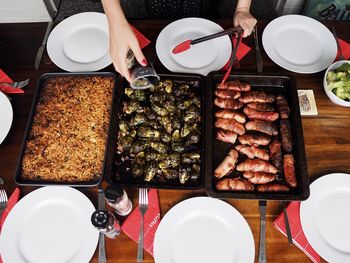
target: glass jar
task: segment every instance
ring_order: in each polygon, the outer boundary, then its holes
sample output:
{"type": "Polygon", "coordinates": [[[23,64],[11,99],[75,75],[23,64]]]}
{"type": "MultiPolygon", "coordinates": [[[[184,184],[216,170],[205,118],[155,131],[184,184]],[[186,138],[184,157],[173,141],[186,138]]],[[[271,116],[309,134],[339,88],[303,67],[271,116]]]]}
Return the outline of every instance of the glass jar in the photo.
{"type": "Polygon", "coordinates": [[[105,210],[99,209],[94,212],[91,217],[91,221],[92,223],[97,229],[108,237],[113,239],[117,237],[120,234],[121,230],[118,220],[116,220],[113,214],[107,210],[105,210]]]}
{"type": "Polygon", "coordinates": [[[111,207],[115,209],[115,211],[118,215],[125,216],[129,214],[132,210],[132,203],[127,194],[123,188],[117,185],[110,185],[106,188],[105,193],[105,198],[107,202],[111,207]]]}

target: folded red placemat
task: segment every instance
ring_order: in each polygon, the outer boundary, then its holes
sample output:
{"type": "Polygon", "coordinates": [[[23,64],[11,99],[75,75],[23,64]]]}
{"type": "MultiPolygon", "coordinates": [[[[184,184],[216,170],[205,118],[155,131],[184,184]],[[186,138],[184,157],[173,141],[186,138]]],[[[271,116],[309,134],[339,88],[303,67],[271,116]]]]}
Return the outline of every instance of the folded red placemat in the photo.
{"type": "MultiPolygon", "coordinates": [[[[300,220],[300,202],[291,202],[286,209],[288,216],[293,242],[296,246],[300,249],[315,263],[319,263],[321,259],[317,252],[314,250],[308,242],[303,231],[300,220]]],[[[273,224],[276,229],[286,236],[287,236],[286,231],[286,227],[284,221],[283,211],[276,219],[273,224]]]]}
{"type": "MultiPolygon", "coordinates": [[[[0,230],[1,230],[7,216],[11,210],[16,204],[18,201],[20,197],[20,192],[19,188],[16,188],[8,200],[8,204],[5,210],[4,210],[0,219],[0,230]]],[[[0,254],[0,263],[2,263],[3,262],[0,254]]]]}
{"type": "MultiPolygon", "coordinates": [[[[22,89],[18,88],[14,88],[6,86],[1,86],[0,84],[0,91],[1,91],[8,94],[21,94],[25,92],[22,89]]],[[[1,69],[0,70],[0,82],[13,82],[11,78],[1,69]]]]}
{"type": "MultiPolygon", "coordinates": [[[[151,189],[148,193],[148,199],[149,203],[147,211],[144,217],[144,248],[147,252],[153,256],[153,245],[155,233],[158,226],[160,222],[160,211],[159,206],[158,193],[156,189],[151,189]]],[[[138,242],[139,233],[140,229],[140,222],[141,216],[138,205],[127,218],[122,225],[121,230],[126,234],[135,241],[138,242]]]]}
{"type": "MultiPolygon", "coordinates": [[[[250,52],[251,48],[247,45],[242,42],[241,42],[236,53],[236,56],[239,61],[243,58],[250,52]]],[[[227,70],[229,66],[230,62],[229,59],[222,69],[223,71],[227,71],[227,70]]],[[[234,38],[232,40],[233,42],[234,47],[235,45],[237,40],[234,38]]]]}
{"type": "MultiPolygon", "coordinates": [[[[343,55],[346,58],[344,59],[349,59],[350,57],[350,44],[343,40],[339,38],[338,39],[339,45],[343,55]]],[[[338,50],[337,56],[336,60],[337,60],[339,55],[340,55],[340,51],[338,50]]]]}
{"type": "Polygon", "coordinates": [[[149,40],[140,32],[132,25],[130,24],[131,27],[135,35],[138,40],[141,50],[142,49],[147,46],[147,45],[151,43],[150,40],[149,40]]]}

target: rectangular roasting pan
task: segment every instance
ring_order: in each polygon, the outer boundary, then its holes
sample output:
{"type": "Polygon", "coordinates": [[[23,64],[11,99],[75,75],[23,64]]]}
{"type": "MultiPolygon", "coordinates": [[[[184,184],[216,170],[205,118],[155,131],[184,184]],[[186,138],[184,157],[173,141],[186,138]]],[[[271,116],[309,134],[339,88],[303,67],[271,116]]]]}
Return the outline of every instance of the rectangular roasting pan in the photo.
{"type": "Polygon", "coordinates": [[[259,192],[255,191],[251,192],[235,191],[220,191],[215,188],[216,178],[212,177],[215,169],[226,156],[229,150],[233,148],[232,144],[221,142],[215,139],[216,135],[216,129],[214,126],[215,119],[214,114],[214,106],[215,90],[216,84],[221,82],[223,75],[217,72],[213,72],[208,75],[206,82],[206,140],[206,171],[205,186],[208,195],[213,197],[220,198],[253,199],[266,200],[304,200],[308,198],[309,194],[309,185],[304,144],[302,126],[297,91],[295,81],[292,77],[275,75],[250,73],[246,74],[236,74],[230,75],[227,81],[237,79],[250,84],[253,90],[264,90],[276,94],[283,94],[286,98],[291,111],[289,116],[289,120],[291,124],[293,144],[293,154],[295,161],[295,170],[298,186],[289,192],[259,192]]]}
{"type": "Polygon", "coordinates": [[[115,104],[113,102],[117,99],[116,92],[117,83],[117,79],[115,74],[111,72],[83,72],[79,73],[47,73],[42,75],[38,81],[37,87],[34,96],[32,104],[30,113],[28,119],[24,137],[21,148],[14,178],[15,182],[19,185],[26,186],[36,186],[59,185],[63,185],[77,187],[90,187],[98,185],[102,180],[105,172],[106,166],[106,156],[111,146],[109,142],[110,132],[111,128],[110,128],[113,118],[112,114],[115,110],[113,108],[115,104]],[[29,137],[35,114],[37,104],[39,100],[42,90],[45,85],[46,81],[51,78],[60,77],[91,77],[94,76],[99,76],[112,77],[114,80],[114,87],[112,95],[112,104],[109,121],[108,133],[107,135],[104,160],[103,162],[102,173],[100,177],[89,181],[72,183],[68,182],[40,181],[26,180],[21,178],[21,174],[22,162],[24,156],[26,145],[27,140],[29,137]]]}
{"type": "Polygon", "coordinates": [[[206,123],[205,108],[206,99],[205,98],[205,81],[203,77],[198,75],[178,74],[159,74],[161,81],[167,79],[182,82],[195,82],[198,84],[198,88],[196,88],[195,93],[201,100],[201,139],[199,143],[201,152],[200,179],[196,182],[191,182],[187,181],[184,185],[177,181],[170,181],[162,183],[153,181],[149,182],[144,181],[143,179],[133,178],[130,173],[125,172],[125,170],[117,170],[119,169],[115,162],[117,158],[116,148],[117,142],[119,112],[121,112],[123,102],[127,97],[124,93],[124,89],[130,85],[124,78],[122,81],[118,81],[119,85],[116,94],[117,98],[115,102],[116,103],[113,108],[116,111],[112,113],[113,117],[111,125],[110,143],[109,144],[114,146],[109,148],[110,152],[107,154],[105,179],[111,184],[118,184],[127,187],[146,188],[165,189],[192,190],[204,188],[205,171],[207,171],[205,163],[205,132],[204,132],[206,123]]]}

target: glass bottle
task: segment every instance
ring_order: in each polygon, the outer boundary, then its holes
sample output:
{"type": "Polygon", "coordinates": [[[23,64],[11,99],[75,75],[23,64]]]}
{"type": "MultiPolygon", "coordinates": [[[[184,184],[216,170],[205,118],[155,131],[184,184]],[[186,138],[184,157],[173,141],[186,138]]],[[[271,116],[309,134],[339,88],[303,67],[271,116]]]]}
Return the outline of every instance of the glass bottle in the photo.
{"type": "Polygon", "coordinates": [[[113,239],[117,237],[120,234],[121,230],[118,220],[116,220],[113,214],[107,210],[105,210],[99,209],[94,212],[91,217],[91,221],[92,223],[97,229],[108,237],[113,239]]]}
{"type": "Polygon", "coordinates": [[[132,208],[132,203],[127,194],[123,188],[117,185],[110,185],[106,188],[105,193],[105,198],[107,202],[111,207],[115,209],[115,211],[118,215],[125,216],[129,214],[131,212],[132,208]]]}

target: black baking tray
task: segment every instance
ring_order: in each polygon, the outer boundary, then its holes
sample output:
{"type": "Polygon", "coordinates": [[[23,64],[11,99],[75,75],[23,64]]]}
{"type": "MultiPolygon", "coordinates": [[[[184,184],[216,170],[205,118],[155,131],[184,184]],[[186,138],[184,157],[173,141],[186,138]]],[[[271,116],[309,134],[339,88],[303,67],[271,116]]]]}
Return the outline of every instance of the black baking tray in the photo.
{"type": "Polygon", "coordinates": [[[205,174],[206,169],[205,162],[205,133],[204,131],[206,123],[205,98],[205,80],[201,75],[178,74],[159,74],[161,81],[167,79],[173,80],[175,82],[187,82],[196,83],[197,88],[193,91],[201,98],[201,131],[200,150],[201,154],[200,177],[198,181],[192,182],[187,181],[184,185],[179,182],[171,181],[164,183],[152,182],[147,182],[140,179],[132,178],[131,174],[121,174],[117,172],[118,168],[115,161],[117,157],[116,149],[117,141],[119,112],[121,108],[123,101],[128,100],[127,96],[124,93],[125,88],[129,87],[129,83],[124,79],[122,79],[116,93],[117,99],[113,108],[117,111],[113,113],[114,118],[112,122],[111,131],[110,144],[114,145],[114,149],[107,154],[107,160],[106,164],[108,168],[105,174],[105,179],[111,184],[121,185],[127,187],[145,188],[166,189],[173,189],[171,190],[179,189],[183,190],[184,189],[192,190],[204,188],[205,174]]]}
{"type": "Polygon", "coordinates": [[[108,152],[111,145],[109,144],[111,128],[111,124],[113,119],[112,112],[115,111],[113,108],[115,104],[114,102],[117,98],[116,93],[117,82],[117,78],[115,74],[111,72],[78,72],[76,73],[46,73],[41,76],[38,81],[36,91],[33,100],[29,117],[27,123],[26,129],[21,148],[14,178],[15,182],[19,185],[26,186],[36,186],[59,185],[63,185],[77,187],[90,187],[98,185],[102,180],[105,172],[106,166],[106,157],[108,152]],[[25,153],[26,143],[30,133],[36,111],[36,106],[40,97],[42,89],[45,85],[46,81],[52,78],[61,77],[92,77],[94,76],[101,76],[112,77],[114,80],[114,87],[112,95],[112,106],[110,114],[108,132],[106,140],[105,155],[103,163],[102,173],[100,177],[90,181],[73,183],[67,182],[44,181],[40,181],[28,180],[21,178],[22,161],[25,153]]]}
{"type": "Polygon", "coordinates": [[[255,191],[251,192],[237,191],[220,191],[215,188],[215,182],[218,180],[212,175],[215,169],[225,157],[232,147],[232,144],[222,142],[215,139],[216,135],[216,129],[214,126],[215,119],[214,114],[215,105],[214,107],[215,90],[216,84],[221,82],[223,75],[216,72],[212,72],[207,76],[206,86],[206,97],[207,101],[206,108],[207,119],[206,126],[206,167],[207,171],[206,176],[206,188],[207,194],[213,197],[220,198],[252,199],[267,200],[304,200],[308,198],[309,194],[309,185],[303,135],[298,96],[296,86],[295,79],[290,76],[283,76],[271,74],[258,74],[246,73],[230,75],[227,81],[235,79],[251,84],[252,90],[263,90],[275,94],[283,94],[286,98],[291,111],[289,117],[291,125],[293,144],[293,154],[295,161],[295,169],[298,185],[296,188],[288,192],[259,192],[255,191]]]}

